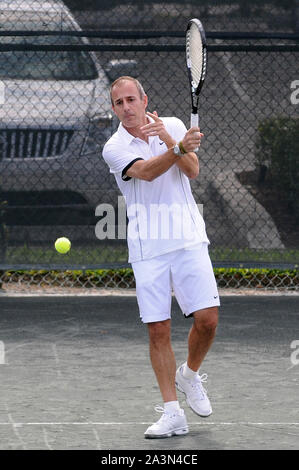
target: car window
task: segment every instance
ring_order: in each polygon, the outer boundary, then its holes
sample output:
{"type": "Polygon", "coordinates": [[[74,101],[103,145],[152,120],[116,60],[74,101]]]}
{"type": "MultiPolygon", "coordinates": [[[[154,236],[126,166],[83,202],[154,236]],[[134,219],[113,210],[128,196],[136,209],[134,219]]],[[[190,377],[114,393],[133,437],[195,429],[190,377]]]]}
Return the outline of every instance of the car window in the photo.
{"type": "MultiPolygon", "coordinates": [[[[9,51],[0,53],[0,79],[5,80],[5,79],[58,80],[88,80],[97,78],[98,75],[96,67],[90,53],[83,51],[9,51]]],[[[79,45],[83,43],[81,39],[77,37],[49,36],[39,36],[35,37],[25,36],[0,36],[0,43],[13,44],[47,44],[51,45],[56,44],[60,44],[79,45]]],[[[24,24],[19,30],[24,30],[24,24]]]]}
{"type": "Polygon", "coordinates": [[[97,70],[89,54],[85,52],[46,52],[15,51],[11,52],[0,52],[0,79],[47,80],[88,80],[97,78],[97,70]]]}

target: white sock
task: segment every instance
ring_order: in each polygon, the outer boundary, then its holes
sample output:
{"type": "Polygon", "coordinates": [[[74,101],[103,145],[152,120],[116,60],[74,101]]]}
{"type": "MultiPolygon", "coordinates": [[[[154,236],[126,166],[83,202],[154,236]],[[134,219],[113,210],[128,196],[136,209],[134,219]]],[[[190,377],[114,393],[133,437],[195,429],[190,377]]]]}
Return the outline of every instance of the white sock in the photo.
{"type": "Polygon", "coordinates": [[[183,377],[189,380],[191,380],[195,378],[198,372],[192,370],[188,367],[187,362],[186,362],[183,367],[183,377]]]}
{"type": "Polygon", "coordinates": [[[164,402],[164,411],[167,412],[171,412],[180,410],[180,406],[178,401],[171,401],[167,402],[164,402]]]}

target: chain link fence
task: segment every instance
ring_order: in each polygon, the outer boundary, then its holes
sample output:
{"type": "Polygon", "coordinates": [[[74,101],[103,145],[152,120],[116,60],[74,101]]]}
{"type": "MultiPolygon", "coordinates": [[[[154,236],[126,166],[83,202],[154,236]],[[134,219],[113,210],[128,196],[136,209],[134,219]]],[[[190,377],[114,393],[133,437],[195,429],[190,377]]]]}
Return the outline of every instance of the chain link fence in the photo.
{"type": "Polygon", "coordinates": [[[251,32],[278,32],[291,33],[298,32],[299,23],[298,16],[298,0],[253,0],[249,2],[245,0],[167,0],[162,1],[152,0],[87,0],[83,2],[79,0],[9,0],[1,0],[1,16],[4,22],[1,29],[16,30],[16,19],[22,26],[21,30],[32,31],[42,30],[46,31],[53,30],[62,32],[69,31],[76,31],[78,23],[83,31],[92,30],[99,32],[108,32],[121,30],[146,32],[151,31],[183,32],[186,27],[186,22],[192,17],[200,17],[203,21],[207,31],[212,32],[251,32]],[[70,12],[75,21],[70,20],[70,12]]]}
{"type": "Polygon", "coordinates": [[[0,58],[0,287],[7,288],[88,287],[133,288],[134,279],[127,261],[127,247],[122,228],[126,223],[118,188],[101,155],[102,146],[118,125],[110,110],[109,85],[118,75],[130,74],[141,81],[149,98],[149,110],[164,116],[176,115],[188,126],[190,103],[188,83],[185,66],[184,33],[188,18],[201,17],[207,32],[208,44],[208,72],[200,103],[201,128],[205,135],[199,155],[201,169],[200,176],[191,182],[194,196],[203,209],[216,277],[220,287],[250,287],[297,290],[299,255],[298,158],[299,150],[298,2],[232,1],[228,2],[188,1],[182,2],[70,1],[13,1],[1,3],[0,58]],[[105,218],[110,206],[115,216],[112,236],[101,239],[97,236],[97,227],[105,227],[105,218]],[[60,256],[54,249],[54,241],[61,236],[67,236],[72,242],[71,252],[60,256]]]}

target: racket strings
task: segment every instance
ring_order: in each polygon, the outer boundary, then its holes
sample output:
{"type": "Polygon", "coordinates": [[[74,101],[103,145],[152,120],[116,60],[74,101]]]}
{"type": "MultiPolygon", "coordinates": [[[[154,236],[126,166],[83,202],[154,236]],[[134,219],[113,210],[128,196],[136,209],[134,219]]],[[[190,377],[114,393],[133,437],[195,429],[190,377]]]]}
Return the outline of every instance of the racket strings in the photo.
{"type": "Polygon", "coordinates": [[[187,56],[189,61],[192,79],[196,87],[197,87],[201,79],[203,71],[203,48],[202,41],[200,33],[198,29],[195,25],[191,25],[190,29],[187,36],[186,47],[187,56]]]}

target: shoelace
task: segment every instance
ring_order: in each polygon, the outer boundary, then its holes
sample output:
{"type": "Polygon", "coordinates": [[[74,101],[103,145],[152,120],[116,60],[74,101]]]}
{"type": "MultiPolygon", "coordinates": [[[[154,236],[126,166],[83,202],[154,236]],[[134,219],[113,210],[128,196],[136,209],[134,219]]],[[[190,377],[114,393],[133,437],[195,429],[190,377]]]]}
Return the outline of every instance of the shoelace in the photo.
{"type": "Polygon", "coordinates": [[[158,405],[156,405],[154,409],[155,409],[156,412],[160,413],[164,413],[164,408],[162,406],[158,405]]]}
{"type": "Polygon", "coordinates": [[[159,421],[165,419],[167,415],[168,418],[174,416],[175,414],[176,413],[170,414],[165,412],[165,410],[162,406],[158,405],[156,405],[154,409],[155,409],[155,411],[159,413],[163,413],[159,421]]]}
{"type": "Polygon", "coordinates": [[[200,376],[198,375],[199,380],[197,380],[194,382],[190,382],[191,385],[194,391],[194,393],[197,393],[199,391],[201,395],[201,398],[199,399],[205,399],[206,397],[206,390],[202,385],[202,383],[208,382],[207,381],[208,376],[207,373],[205,373],[200,376]]]}

